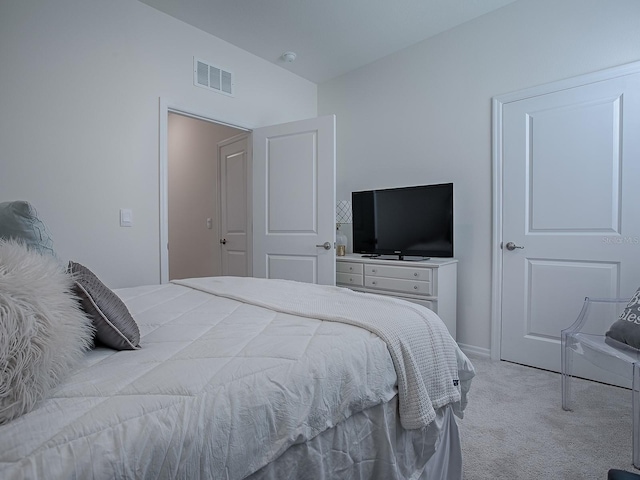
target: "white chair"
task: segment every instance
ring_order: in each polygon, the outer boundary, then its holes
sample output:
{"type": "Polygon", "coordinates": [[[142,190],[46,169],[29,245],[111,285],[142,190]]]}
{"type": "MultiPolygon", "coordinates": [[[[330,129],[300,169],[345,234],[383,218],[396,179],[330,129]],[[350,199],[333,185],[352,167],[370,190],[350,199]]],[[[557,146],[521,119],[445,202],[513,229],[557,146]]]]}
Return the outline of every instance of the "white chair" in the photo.
{"type": "Polygon", "coordinates": [[[561,369],[562,409],[567,410],[572,410],[572,394],[571,390],[574,354],[580,356],[591,363],[622,379],[611,383],[631,385],[632,397],[633,466],[640,469],[640,351],[627,345],[605,337],[606,329],[616,321],[628,303],[630,299],[615,298],[611,299],[586,297],[581,311],[575,322],[561,333],[561,369]]]}

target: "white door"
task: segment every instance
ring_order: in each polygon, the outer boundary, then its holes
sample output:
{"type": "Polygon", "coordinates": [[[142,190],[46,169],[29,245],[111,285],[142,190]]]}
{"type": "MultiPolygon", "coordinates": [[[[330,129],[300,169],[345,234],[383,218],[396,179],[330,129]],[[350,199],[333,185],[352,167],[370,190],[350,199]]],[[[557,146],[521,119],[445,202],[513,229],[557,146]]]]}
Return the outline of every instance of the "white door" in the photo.
{"type": "Polygon", "coordinates": [[[219,173],[220,185],[220,225],[219,229],[220,239],[222,276],[245,276],[249,275],[248,242],[250,235],[250,219],[248,207],[248,182],[249,177],[248,148],[248,134],[243,134],[227,140],[218,144],[219,173]]]}
{"type": "Polygon", "coordinates": [[[335,284],[335,115],[255,129],[253,135],[253,275],[257,277],[285,279],[331,285],[335,284]]]}
{"type": "MultiPolygon", "coordinates": [[[[502,240],[504,248],[511,241],[513,249],[502,248],[501,359],[556,371],[560,369],[560,332],[576,319],[585,296],[600,297],[630,296],[640,284],[640,204],[638,196],[640,181],[640,72],[581,84],[568,88],[566,84],[546,92],[502,104],[502,147],[503,163],[502,240]]],[[[601,327],[602,334],[616,318],[604,318],[601,327]]]]}

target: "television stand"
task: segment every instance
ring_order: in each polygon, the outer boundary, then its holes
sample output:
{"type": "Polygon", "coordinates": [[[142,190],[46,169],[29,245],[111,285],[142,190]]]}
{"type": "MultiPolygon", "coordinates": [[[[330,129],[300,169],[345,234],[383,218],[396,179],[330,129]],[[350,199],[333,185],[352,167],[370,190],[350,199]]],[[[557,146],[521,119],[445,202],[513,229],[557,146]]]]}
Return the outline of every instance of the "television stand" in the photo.
{"type": "Polygon", "coordinates": [[[444,322],[453,338],[456,339],[457,269],[457,260],[450,258],[436,258],[424,261],[421,257],[409,263],[407,255],[402,262],[397,255],[392,255],[373,258],[358,254],[348,254],[336,258],[336,284],[353,290],[391,296],[422,305],[436,312],[444,322]]]}

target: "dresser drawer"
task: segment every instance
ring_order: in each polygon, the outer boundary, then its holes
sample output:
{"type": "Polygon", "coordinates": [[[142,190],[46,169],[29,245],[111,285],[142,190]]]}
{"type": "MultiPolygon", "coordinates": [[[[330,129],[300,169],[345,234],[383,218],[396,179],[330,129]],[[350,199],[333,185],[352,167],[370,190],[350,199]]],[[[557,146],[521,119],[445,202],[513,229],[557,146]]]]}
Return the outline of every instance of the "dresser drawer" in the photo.
{"type": "Polygon", "coordinates": [[[418,281],[403,279],[365,275],[365,286],[374,289],[380,289],[390,291],[409,293],[419,295],[432,295],[432,283],[427,281],[418,281]]]}
{"type": "Polygon", "coordinates": [[[360,276],[363,272],[363,264],[355,262],[348,262],[338,261],[336,264],[336,271],[341,273],[360,274],[360,276]]]}
{"type": "Polygon", "coordinates": [[[365,272],[366,276],[387,277],[399,279],[418,280],[432,282],[432,270],[428,268],[417,268],[398,266],[374,265],[365,265],[365,272]]]}
{"type": "Polygon", "coordinates": [[[421,300],[412,298],[404,297],[395,297],[403,300],[421,305],[437,313],[437,302],[436,302],[429,300],[421,300]]]}
{"type": "Polygon", "coordinates": [[[362,274],[353,274],[347,273],[337,272],[336,277],[337,284],[347,286],[351,285],[356,286],[363,286],[363,278],[362,274]]]}

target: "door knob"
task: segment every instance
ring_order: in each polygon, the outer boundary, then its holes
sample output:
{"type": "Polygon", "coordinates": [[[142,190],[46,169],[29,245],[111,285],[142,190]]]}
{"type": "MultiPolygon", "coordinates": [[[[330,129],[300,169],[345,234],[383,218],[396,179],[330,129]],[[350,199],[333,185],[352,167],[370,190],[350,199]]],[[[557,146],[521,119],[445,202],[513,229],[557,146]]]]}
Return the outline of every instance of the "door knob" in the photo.
{"type": "Polygon", "coordinates": [[[321,247],[325,249],[325,250],[329,250],[331,248],[331,244],[328,242],[323,243],[325,244],[316,245],[316,247],[321,247]]]}
{"type": "Polygon", "coordinates": [[[221,239],[220,242],[221,244],[225,245],[227,242],[227,240],[225,239],[221,239]]]}
{"type": "Polygon", "coordinates": [[[516,249],[524,249],[524,246],[518,246],[514,243],[512,242],[508,242],[506,245],[507,250],[512,251],[516,249]]]}

